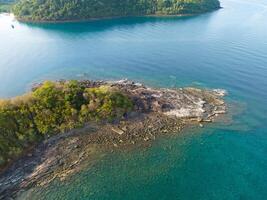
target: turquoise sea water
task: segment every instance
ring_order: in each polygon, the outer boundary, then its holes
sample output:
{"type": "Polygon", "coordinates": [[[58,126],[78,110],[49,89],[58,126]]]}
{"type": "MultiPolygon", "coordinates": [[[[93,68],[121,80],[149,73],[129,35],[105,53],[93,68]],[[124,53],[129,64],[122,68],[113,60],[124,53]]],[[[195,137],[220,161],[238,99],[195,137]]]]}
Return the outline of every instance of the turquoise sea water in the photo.
{"type": "Polygon", "coordinates": [[[11,97],[27,91],[33,83],[43,80],[67,78],[78,79],[88,78],[97,79],[112,79],[127,78],[143,82],[152,86],[170,87],[191,86],[214,88],[223,88],[229,91],[227,99],[235,114],[230,122],[206,126],[204,129],[195,129],[180,135],[160,138],[149,148],[109,154],[87,169],[64,182],[56,181],[46,188],[37,187],[23,193],[19,199],[160,199],[197,200],[267,200],[267,34],[267,3],[263,0],[222,0],[223,9],[203,15],[190,17],[165,17],[161,18],[145,17],[113,19],[79,23],[63,24],[24,24],[13,21],[10,16],[0,15],[0,97],[11,97]],[[10,28],[13,23],[16,29],[10,28]]]}

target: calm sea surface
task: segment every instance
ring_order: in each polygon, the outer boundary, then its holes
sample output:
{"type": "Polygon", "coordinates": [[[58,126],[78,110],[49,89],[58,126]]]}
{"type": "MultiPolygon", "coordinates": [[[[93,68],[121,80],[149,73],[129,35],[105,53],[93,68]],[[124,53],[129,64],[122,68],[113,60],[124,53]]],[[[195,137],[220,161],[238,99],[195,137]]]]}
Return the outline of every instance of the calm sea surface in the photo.
{"type": "Polygon", "coordinates": [[[213,88],[223,88],[229,91],[228,102],[231,107],[231,111],[225,122],[207,126],[200,130],[192,130],[180,135],[160,138],[150,148],[107,154],[92,166],[64,182],[55,181],[47,187],[37,187],[23,193],[19,199],[37,200],[42,199],[52,200],[57,199],[166,199],[189,200],[267,200],[267,2],[263,0],[222,0],[223,9],[207,14],[191,17],[165,17],[161,18],[147,17],[127,18],[65,24],[25,24],[15,21],[8,15],[0,15],[0,97],[4,98],[21,94],[28,90],[32,84],[47,79],[115,79],[126,78],[142,82],[152,86],[169,87],[189,86],[213,88]],[[12,23],[16,28],[11,28],[12,23]]]}

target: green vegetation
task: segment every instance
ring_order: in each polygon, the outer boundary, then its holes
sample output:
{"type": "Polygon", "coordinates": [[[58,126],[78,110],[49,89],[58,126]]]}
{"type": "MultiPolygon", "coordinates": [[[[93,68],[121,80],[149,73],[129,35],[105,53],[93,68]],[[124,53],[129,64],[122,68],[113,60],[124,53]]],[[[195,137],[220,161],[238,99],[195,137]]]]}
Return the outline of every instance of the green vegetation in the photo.
{"type": "Polygon", "coordinates": [[[0,13],[7,13],[11,11],[12,4],[0,3],[0,13]]]}
{"type": "Polygon", "coordinates": [[[0,13],[7,13],[11,11],[12,7],[16,0],[0,0],[0,13]]]}
{"type": "Polygon", "coordinates": [[[132,100],[116,88],[107,86],[102,86],[94,88],[86,88],[81,82],[73,81],[67,82],[46,82],[32,92],[23,96],[7,100],[0,100],[0,167],[3,166],[12,159],[22,154],[25,150],[44,138],[48,136],[63,132],[81,126],[90,121],[107,120],[112,120],[116,118],[120,118],[126,113],[133,109],[133,105],[132,100]]]}
{"type": "Polygon", "coordinates": [[[220,4],[218,0],[81,0],[83,1],[74,0],[20,0],[13,9],[14,14],[20,19],[24,20],[37,21],[78,20],[94,18],[112,17],[121,16],[129,16],[152,15],[167,15],[190,14],[195,14],[209,11],[220,8],[220,4]]]}

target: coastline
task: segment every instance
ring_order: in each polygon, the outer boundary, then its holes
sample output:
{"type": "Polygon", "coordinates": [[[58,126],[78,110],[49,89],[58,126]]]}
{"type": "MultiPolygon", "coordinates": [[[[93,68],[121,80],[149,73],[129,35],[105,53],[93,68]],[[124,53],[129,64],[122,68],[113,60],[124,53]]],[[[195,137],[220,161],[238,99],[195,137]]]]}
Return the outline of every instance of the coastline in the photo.
{"type": "MultiPolygon", "coordinates": [[[[92,164],[99,159],[102,152],[141,146],[148,146],[161,135],[178,134],[187,127],[194,126],[199,127],[203,127],[205,123],[212,122],[220,115],[226,113],[226,106],[223,97],[226,93],[224,90],[203,90],[194,88],[158,89],[149,88],[139,83],[136,83],[125,80],[113,82],[100,81],[96,82],[84,81],[83,84],[91,85],[95,86],[108,85],[116,87],[132,96],[138,109],[130,113],[127,118],[117,120],[111,123],[106,121],[94,122],[89,122],[82,128],[71,130],[62,134],[58,134],[44,140],[44,141],[33,147],[32,151],[26,153],[0,174],[0,199],[13,198],[17,196],[20,191],[26,190],[36,185],[45,186],[55,179],[63,181],[70,176],[92,164]]],[[[39,88],[39,85],[34,86],[39,88]]]]}
{"type": "MultiPolygon", "coordinates": [[[[141,140],[135,144],[126,145],[119,143],[119,147],[111,146],[109,147],[91,144],[91,154],[72,168],[78,169],[61,180],[57,177],[42,187],[33,183],[17,194],[16,198],[2,198],[31,200],[52,199],[80,200],[89,199],[135,199],[139,200],[154,199],[225,199],[244,198],[262,200],[267,197],[267,157],[267,120],[266,116],[267,82],[267,45],[267,12],[263,12],[265,7],[263,1],[233,1],[225,0],[220,2],[225,9],[193,17],[162,17],[157,18],[149,17],[101,20],[81,23],[51,24],[33,24],[21,23],[6,15],[0,15],[2,54],[0,65],[4,73],[1,73],[1,98],[10,98],[30,91],[33,84],[46,80],[72,79],[117,80],[123,78],[139,81],[153,88],[168,88],[191,87],[204,89],[223,88],[230,93],[225,99],[227,107],[227,113],[218,117],[211,123],[201,123],[204,127],[200,128],[200,123],[196,122],[191,126],[185,127],[179,132],[158,134],[155,140],[141,140]]],[[[22,165],[35,158],[37,165],[41,164],[34,153],[26,152],[22,160],[22,165]]],[[[66,144],[74,138],[78,138],[78,133],[60,140],[60,144],[66,144]]],[[[95,134],[93,127],[83,134],[95,134]]],[[[75,152],[82,151],[83,147],[79,146],[75,152]]],[[[79,137],[78,143],[86,137],[79,137]]],[[[11,171],[15,182],[14,171],[11,171]]],[[[33,150],[37,149],[39,142],[33,150]]],[[[26,171],[26,168],[18,171],[26,171]]]]}
{"type": "Polygon", "coordinates": [[[81,19],[65,20],[35,20],[25,19],[17,17],[12,13],[8,13],[11,14],[12,14],[16,20],[20,22],[25,23],[38,24],[36,23],[45,24],[55,24],[68,23],[87,22],[103,20],[114,19],[122,19],[132,17],[150,17],[157,18],[162,17],[166,18],[177,17],[185,17],[196,16],[209,13],[214,12],[223,8],[223,7],[220,6],[220,7],[210,11],[196,13],[188,14],[177,14],[173,15],[163,14],[142,15],[137,15],[119,16],[102,17],[96,18],[81,19]]]}

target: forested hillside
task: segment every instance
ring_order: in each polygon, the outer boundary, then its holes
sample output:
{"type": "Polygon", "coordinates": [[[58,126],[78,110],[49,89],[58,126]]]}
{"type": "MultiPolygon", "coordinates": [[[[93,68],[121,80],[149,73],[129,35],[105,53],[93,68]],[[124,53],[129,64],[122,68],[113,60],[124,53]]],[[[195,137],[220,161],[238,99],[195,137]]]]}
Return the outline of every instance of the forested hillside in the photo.
{"type": "Polygon", "coordinates": [[[133,104],[130,98],[114,87],[104,86],[88,88],[81,82],[72,81],[66,82],[46,82],[32,92],[20,97],[7,100],[0,100],[0,168],[14,158],[21,155],[25,150],[46,137],[81,126],[90,121],[111,120],[122,117],[124,113],[128,112],[133,108],[133,104]]]}
{"type": "Polygon", "coordinates": [[[218,0],[21,0],[13,9],[14,14],[21,20],[39,21],[70,20],[75,20],[106,17],[127,16],[152,15],[166,15],[189,14],[195,14],[209,11],[220,8],[220,4],[218,0]]]}

